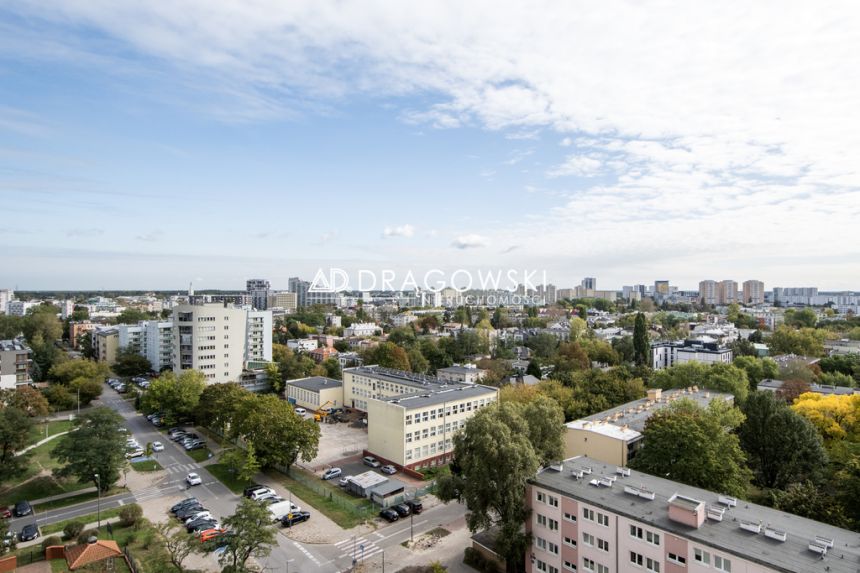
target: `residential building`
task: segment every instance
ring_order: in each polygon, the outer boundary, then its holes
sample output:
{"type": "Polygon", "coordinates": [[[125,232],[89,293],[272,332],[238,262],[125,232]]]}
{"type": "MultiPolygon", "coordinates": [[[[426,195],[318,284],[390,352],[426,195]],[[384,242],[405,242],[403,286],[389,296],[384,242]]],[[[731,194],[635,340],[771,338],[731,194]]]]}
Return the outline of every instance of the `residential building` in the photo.
{"type": "Polygon", "coordinates": [[[322,406],[332,408],[343,407],[343,385],[341,381],[321,376],[314,376],[286,381],[285,394],[289,402],[297,407],[300,407],[315,411],[322,406]]]}
{"type": "Polygon", "coordinates": [[[205,375],[207,383],[237,382],[241,376],[245,361],[245,353],[247,341],[247,317],[248,311],[243,308],[211,303],[198,305],[190,304],[181,304],[173,308],[173,368],[176,375],[187,369],[199,370],[205,375]]]}
{"type": "Polygon", "coordinates": [[[191,294],[188,298],[188,303],[193,305],[216,304],[227,304],[233,306],[242,306],[251,305],[251,296],[246,293],[230,293],[226,294],[211,294],[197,295],[191,294]]]}
{"type": "Polygon", "coordinates": [[[818,287],[792,287],[788,288],[780,287],[774,287],[772,296],[774,304],[778,306],[801,305],[813,305],[816,297],[818,297],[818,287]]]}
{"type": "Polygon", "coordinates": [[[393,316],[391,320],[394,327],[401,327],[410,324],[419,318],[411,312],[405,312],[393,316]]]}
{"type": "Polygon", "coordinates": [[[66,320],[68,318],[73,314],[74,310],[75,304],[73,300],[62,300],[64,301],[59,301],[58,305],[61,310],[61,316],[62,320],[66,320]]]}
{"type": "Polygon", "coordinates": [[[144,338],[145,344],[144,351],[144,355],[149,361],[154,371],[159,372],[163,370],[173,368],[173,334],[174,330],[172,321],[163,321],[153,320],[144,322],[144,338]]]}
{"type": "Polygon", "coordinates": [[[258,310],[267,310],[268,306],[268,300],[270,288],[270,284],[268,280],[262,279],[248,279],[246,282],[246,291],[250,297],[252,306],[258,310]]]}
{"type": "Polygon", "coordinates": [[[440,380],[445,381],[467,383],[477,383],[485,376],[487,371],[479,368],[473,364],[462,365],[456,364],[452,366],[443,368],[437,370],[437,376],[440,380]]]}
{"type": "Polygon", "coordinates": [[[296,312],[297,308],[297,297],[296,293],[290,292],[273,292],[268,295],[267,308],[277,308],[284,309],[286,314],[292,314],[296,312]]]}
{"type": "Polygon", "coordinates": [[[6,313],[11,316],[26,316],[27,310],[39,304],[38,302],[30,301],[10,300],[6,306],[6,313]]]}
{"type": "Polygon", "coordinates": [[[354,323],[344,329],[343,336],[346,337],[351,337],[355,336],[362,337],[372,336],[381,333],[381,329],[377,324],[369,322],[363,323],[354,323]]]}
{"type": "Polygon", "coordinates": [[[80,349],[80,337],[87,332],[91,332],[96,329],[96,324],[88,321],[69,322],[69,341],[72,348],[76,349],[80,349]]]}
{"type": "Polygon", "coordinates": [[[718,304],[718,289],[717,282],[713,280],[704,280],[699,282],[699,298],[701,303],[707,305],[714,305],[718,304]]]}
{"type": "Polygon", "coordinates": [[[453,451],[452,439],[454,434],[475,411],[498,400],[498,388],[475,384],[443,381],[433,377],[373,366],[343,369],[344,405],[367,412],[368,424],[368,452],[386,462],[412,470],[444,464],[450,461],[453,451]]]}
{"type": "Polygon", "coordinates": [[[319,347],[317,339],[307,338],[305,339],[289,339],[286,344],[288,348],[298,352],[309,352],[319,347]]]}
{"type": "Polygon", "coordinates": [[[272,358],[272,333],[273,329],[272,312],[265,310],[248,310],[247,311],[247,342],[245,352],[245,362],[271,362],[272,358]]]}
{"type": "Polygon", "coordinates": [[[717,298],[717,305],[726,305],[738,302],[738,285],[736,281],[730,280],[723,280],[718,283],[717,298]]]}
{"type": "Polygon", "coordinates": [[[756,504],[585,457],[578,457],[544,467],[527,483],[526,504],[532,510],[524,526],[534,542],[524,557],[527,573],[585,572],[590,573],[642,572],[649,573],[703,573],[709,571],[726,573],[856,573],[860,555],[857,533],[756,504]]]}
{"type": "Polygon", "coordinates": [[[691,387],[691,388],[671,390],[649,389],[647,397],[627,403],[593,415],[570,422],[566,424],[564,452],[565,457],[585,455],[609,464],[625,466],[635,456],[642,443],[644,428],[647,421],[654,413],[659,411],[678,399],[685,398],[691,400],[704,407],[714,400],[733,402],[733,395],[691,387]]]}
{"type": "Polygon", "coordinates": [[[110,366],[116,362],[119,347],[119,330],[116,328],[101,328],[91,332],[94,355],[97,361],[106,363],[110,366]]]}
{"type": "Polygon", "coordinates": [[[0,289],[0,314],[5,314],[7,311],[7,306],[10,301],[14,300],[14,291],[10,289],[0,289]]]}
{"type": "Polygon", "coordinates": [[[296,302],[298,307],[303,307],[315,305],[336,306],[341,295],[336,292],[315,292],[310,289],[311,285],[309,281],[304,281],[297,277],[291,277],[288,282],[288,290],[296,295],[296,302]]]}
{"type": "Polygon", "coordinates": [[[733,351],[726,347],[722,347],[716,342],[705,342],[698,340],[686,340],[671,342],[660,342],[651,344],[652,360],[652,369],[659,370],[678,364],[695,361],[707,364],[720,363],[730,364],[733,359],[733,351]]]}
{"type": "Polygon", "coordinates": [[[332,347],[328,346],[319,346],[321,347],[312,350],[308,353],[311,358],[318,364],[319,364],[330,358],[336,358],[339,352],[332,347]]]}
{"type": "Polygon", "coordinates": [[[596,290],[596,285],[597,279],[594,277],[585,277],[581,282],[581,286],[586,289],[592,291],[596,290]]]}
{"type": "Polygon", "coordinates": [[[764,304],[764,284],[762,281],[754,280],[746,280],[742,286],[742,301],[744,304],[757,305],[764,304]]]}
{"type": "Polygon", "coordinates": [[[30,377],[31,351],[23,339],[16,339],[12,340],[0,340],[0,389],[14,389],[19,386],[30,384],[32,381],[30,377]]]}
{"type": "Polygon", "coordinates": [[[558,290],[555,284],[546,284],[544,292],[545,300],[546,304],[553,304],[557,303],[558,299],[557,294],[558,290]]]}
{"type": "Polygon", "coordinates": [[[118,331],[120,349],[127,349],[141,355],[145,355],[145,331],[144,322],[136,324],[121,324],[116,327],[118,331]]]}

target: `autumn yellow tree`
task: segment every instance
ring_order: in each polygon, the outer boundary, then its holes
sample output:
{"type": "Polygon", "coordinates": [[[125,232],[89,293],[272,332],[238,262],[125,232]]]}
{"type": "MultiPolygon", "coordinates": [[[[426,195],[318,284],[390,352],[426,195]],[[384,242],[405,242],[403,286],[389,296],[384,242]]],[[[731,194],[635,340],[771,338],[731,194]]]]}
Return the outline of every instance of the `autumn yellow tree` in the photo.
{"type": "Polygon", "coordinates": [[[796,412],[802,415],[812,422],[826,440],[838,440],[847,439],[851,441],[860,441],[860,395],[824,395],[808,392],[799,396],[792,407],[796,412]]]}

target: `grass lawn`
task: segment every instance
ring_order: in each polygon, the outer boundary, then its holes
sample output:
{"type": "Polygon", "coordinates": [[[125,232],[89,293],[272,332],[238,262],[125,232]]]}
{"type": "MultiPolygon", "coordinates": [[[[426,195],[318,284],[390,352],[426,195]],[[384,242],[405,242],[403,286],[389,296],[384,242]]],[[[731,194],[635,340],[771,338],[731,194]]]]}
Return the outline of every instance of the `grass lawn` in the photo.
{"type": "Polygon", "coordinates": [[[249,483],[238,479],[230,470],[230,468],[224,464],[218,463],[206,465],[206,469],[234,493],[240,494],[249,483]]]}
{"type": "Polygon", "coordinates": [[[146,461],[134,462],[130,464],[133,469],[140,472],[148,472],[162,470],[163,468],[159,462],[155,460],[144,460],[146,461]]]}
{"type": "Polygon", "coordinates": [[[49,561],[51,568],[52,573],[63,573],[69,570],[67,568],[67,563],[65,559],[53,559],[49,561]]]}
{"type": "MultiPolygon", "coordinates": [[[[96,523],[98,519],[98,513],[94,513],[82,516],[43,526],[40,529],[43,536],[61,532],[70,522],[80,522],[85,524],[96,523]]],[[[123,508],[121,507],[103,509],[100,513],[101,519],[103,521],[110,518],[117,517],[123,508]]]]}
{"type": "Polygon", "coordinates": [[[187,451],[187,455],[191,457],[194,461],[199,463],[208,460],[211,456],[211,451],[207,448],[202,448],[202,449],[187,451]]]}
{"type": "MultiPolygon", "coordinates": [[[[97,492],[86,492],[80,494],[40,504],[34,506],[34,510],[38,512],[65,507],[99,498],[97,492]]],[[[102,494],[102,497],[112,496],[121,493],[126,493],[128,490],[122,487],[114,487],[107,492],[102,494]]]]}
{"type": "Polygon", "coordinates": [[[34,500],[69,492],[80,490],[91,486],[88,484],[79,484],[76,480],[56,479],[50,476],[43,476],[31,480],[21,485],[4,490],[0,494],[0,506],[8,506],[20,500],[34,500]]]}
{"type": "Polygon", "coordinates": [[[330,518],[342,528],[347,529],[354,527],[375,516],[375,510],[368,500],[352,496],[328,481],[323,481],[314,475],[294,467],[290,473],[299,479],[274,471],[267,472],[269,476],[275,479],[302,500],[330,518]]]}
{"type": "Polygon", "coordinates": [[[45,423],[38,423],[33,426],[28,437],[28,445],[33,444],[48,437],[64,432],[68,431],[73,427],[73,422],[68,420],[60,420],[56,421],[50,421],[46,424],[48,425],[47,435],[46,437],[45,423]]]}

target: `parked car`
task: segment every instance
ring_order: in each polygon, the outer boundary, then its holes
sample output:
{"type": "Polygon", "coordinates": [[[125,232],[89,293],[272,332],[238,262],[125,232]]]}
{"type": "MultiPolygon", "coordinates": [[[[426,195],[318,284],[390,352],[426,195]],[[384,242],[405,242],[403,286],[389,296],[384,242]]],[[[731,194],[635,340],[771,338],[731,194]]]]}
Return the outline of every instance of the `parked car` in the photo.
{"type": "Polygon", "coordinates": [[[186,437],[187,435],[184,431],[180,431],[180,432],[175,433],[169,437],[172,441],[181,443],[186,437]]]}
{"type": "Polygon", "coordinates": [[[339,485],[340,487],[344,487],[352,480],[353,476],[349,475],[350,476],[345,476],[340,479],[339,481],[339,485]]]}
{"type": "Polygon", "coordinates": [[[191,472],[186,477],[186,481],[189,486],[194,486],[202,484],[202,480],[200,476],[196,473],[191,472]]]}
{"type": "Polygon", "coordinates": [[[398,504],[391,507],[394,511],[396,511],[399,517],[406,517],[411,514],[411,510],[409,506],[405,504],[398,504]]]}
{"type": "Polygon", "coordinates": [[[127,387],[125,384],[122,384],[118,385],[114,388],[116,392],[121,394],[127,392],[127,387]]]}
{"type": "Polygon", "coordinates": [[[189,532],[201,531],[220,527],[220,525],[216,519],[209,517],[195,520],[190,522],[185,525],[187,531],[189,532]]]}
{"type": "Polygon", "coordinates": [[[423,505],[421,501],[415,500],[408,500],[404,503],[411,508],[412,513],[416,515],[420,514],[423,510],[423,505]]]}
{"type": "Polygon", "coordinates": [[[306,409],[301,407],[296,407],[298,408],[294,408],[295,413],[300,415],[304,415],[307,413],[306,409]]]}
{"type": "Polygon", "coordinates": [[[262,505],[267,506],[283,502],[284,498],[275,494],[274,496],[266,497],[259,500],[262,505]]]}
{"type": "Polygon", "coordinates": [[[203,510],[195,513],[185,518],[183,521],[187,524],[200,519],[205,519],[212,518],[212,514],[207,510],[203,510]]]}
{"type": "Polygon", "coordinates": [[[375,468],[380,468],[381,464],[377,459],[371,456],[365,456],[363,459],[363,463],[368,466],[375,468]]]}
{"type": "Polygon", "coordinates": [[[23,500],[16,503],[13,510],[14,517],[22,517],[33,513],[32,507],[28,501],[23,500]]]}
{"type": "Polygon", "coordinates": [[[143,456],[145,452],[144,451],[143,449],[138,447],[138,448],[132,450],[126,453],[126,458],[130,459],[143,456]]]}
{"type": "Polygon", "coordinates": [[[282,517],[280,521],[281,525],[285,527],[290,527],[298,523],[306,521],[310,518],[310,512],[304,511],[300,511],[298,512],[290,513],[282,517]]]}
{"type": "Polygon", "coordinates": [[[202,449],[206,447],[206,442],[202,440],[195,440],[195,441],[186,446],[185,447],[186,450],[190,451],[195,450],[202,449]]]}
{"type": "Polygon", "coordinates": [[[322,475],[322,480],[329,480],[338,477],[342,474],[342,469],[337,467],[326,469],[322,475]]]}
{"type": "Polygon", "coordinates": [[[28,524],[23,527],[19,536],[20,541],[24,542],[33,540],[38,538],[40,535],[38,528],[35,524],[28,524]]]}
{"type": "Polygon", "coordinates": [[[152,451],[155,452],[159,452],[164,451],[164,446],[161,441],[156,441],[152,443],[152,451]]]}
{"type": "Polygon", "coordinates": [[[274,495],[277,493],[270,488],[267,487],[260,489],[254,491],[250,494],[248,496],[251,500],[256,501],[266,496],[270,495],[274,495]]]}
{"type": "Polygon", "coordinates": [[[192,505],[200,502],[198,500],[196,497],[189,497],[173,505],[170,509],[171,512],[175,513],[179,510],[186,506],[192,505]]]}
{"type": "Polygon", "coordinates": [[[399,516],[397,512],[391,508],[387,508],[380,511],[379,516],[389,522],[389,523],[394,522],[399,520],[399,516]]]}
{"type": "Polygon", "coordinates": [[[397,472],[396,468],[392,465],[385,465],[380,468],[381,472],[390,475],[396,474],[397,472]]]}
{"type": "Polygon", "coordinates": [[[211,541],[225,534],[227,530],[222,528],[212,528],[196,532],[201,543],[211,541]]]}
{"type": "Polygon", "coordinates": [[[8,519],[12,517],[12,509],[8,507],[3,507],[1,508],[0,509],[0,519],[8,519]]]}
{"type": "Polygon", "coordinates": [[[273,504],[267,507],[272,519],[272,522],[280,521],[285,515],[301,512],[301,508],[288,501],[273,504]]]}
{"type": "Polygon", "coordinates": [[[199,504],[196,504],[182,509],[176,512],[177,519],[184,521],[188,517],[197,513],[205,510],[205,507],[199,504]]]}
{"type": "Polygon", "coordinates": [[[264,486],[258,484],[254,484],[245,488],[243,492],[243,497],[250,497],[250,495],[256,491],[264,489],[270,489],[264,486]]]}
{"type": "Polygon", "coordinates": [[[255,501],[260,502],[264,502],[276,499],[283,501],[283,499],[275,493],[271,492],[260,496],[255,499],[255,501]]]}

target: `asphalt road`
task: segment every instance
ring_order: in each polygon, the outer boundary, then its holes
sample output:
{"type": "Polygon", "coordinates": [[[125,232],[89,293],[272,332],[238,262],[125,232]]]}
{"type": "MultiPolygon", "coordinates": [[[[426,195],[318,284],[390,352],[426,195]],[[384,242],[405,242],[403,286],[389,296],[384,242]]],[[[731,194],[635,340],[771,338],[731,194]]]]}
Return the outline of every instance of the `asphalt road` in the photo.
{"type": "MultiPolygon", "coordinates": [[[[195,496],[219,519],[232,514],[240,499],[205,469],[191,459],[182,447],[171,441],[134,410],[133,405],[106,386],[101,401],[122,415],[130,432],[140,444],[161,440],[166,450],[153,455],[165,469],[167,478],[154,487],[104,498],[100,502],[92,501],[12,520],[9,526],[17,532],[26,524],[36,521],[40,526],[95,513],[99,505],[103,509],[134,503],[144,506],[157,505],[168,511],[166,497],[186,494],[195,496]],[[185,476],[190,472],[197,472],[201,477],[204,484],[186,489],[185,476]]],[[[303,544],[279,534],[277,538],[278,543],[262,564],[264,568],[278,571],[336,573],[347,570],[352,566],[353,559],[375,563],[374,570],[380,568],[383,551],[397,546],[409,539],[413,530],[416,537],[440,524],[452,522],[466,513],[463,505],[454,503],[430,508],[419,515],[384,526],[369,535],[360,537],[348,536],[344,531],[344,539],[332,544],[303,544]]],[[[213,557],[212,570],[220,570],[219,566],[213,557]]],[[[396,571],[393,563],[387,559],[385,565],[396,571]]],[[[314,512],[314,507],[302,508],[314,512]]]]}

